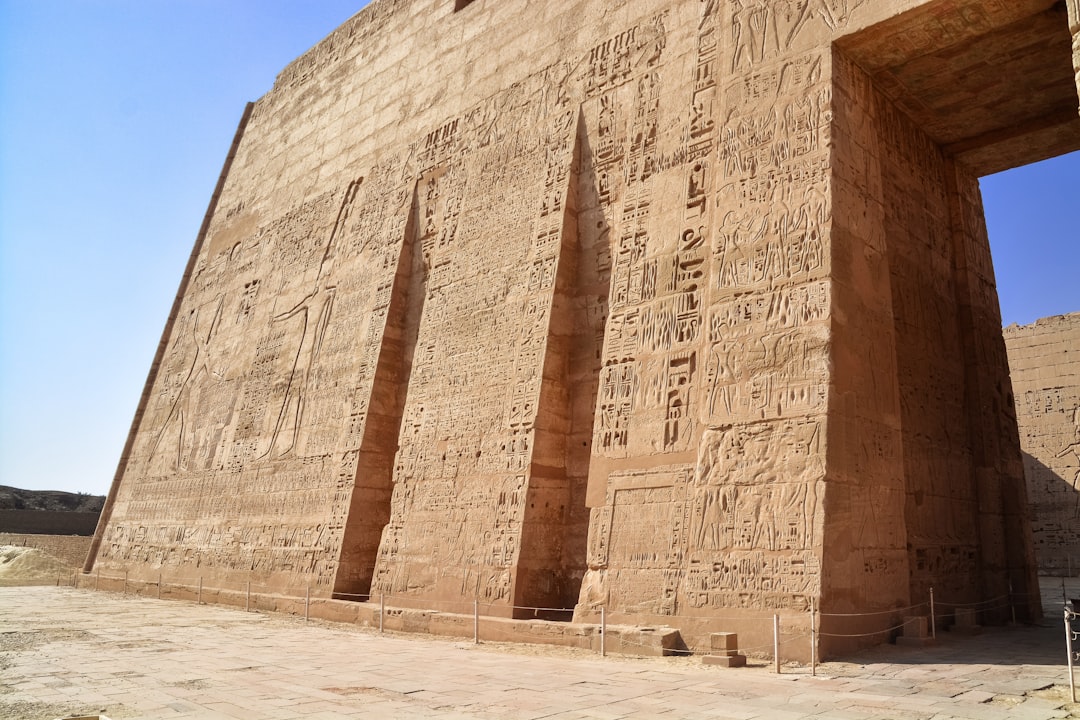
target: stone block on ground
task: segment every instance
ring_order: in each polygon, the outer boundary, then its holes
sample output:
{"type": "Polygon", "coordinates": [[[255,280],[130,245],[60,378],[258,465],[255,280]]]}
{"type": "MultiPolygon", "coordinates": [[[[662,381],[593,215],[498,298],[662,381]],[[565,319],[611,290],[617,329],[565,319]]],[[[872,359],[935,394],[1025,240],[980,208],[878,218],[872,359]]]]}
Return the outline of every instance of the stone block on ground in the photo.
{"type": "Polygon", "coordinates": [[[710,634],[710,641],[711,653],[703,658],[704,664],[726,667],[744,667],[746,663],[746,656],[738,653],[738,633],[722,632],[710,634]]]}

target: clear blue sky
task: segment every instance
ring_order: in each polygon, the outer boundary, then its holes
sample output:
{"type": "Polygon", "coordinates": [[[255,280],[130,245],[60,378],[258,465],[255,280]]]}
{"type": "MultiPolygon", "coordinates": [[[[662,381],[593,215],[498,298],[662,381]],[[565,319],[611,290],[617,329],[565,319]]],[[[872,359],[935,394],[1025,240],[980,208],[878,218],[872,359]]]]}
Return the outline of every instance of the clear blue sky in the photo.
{"type": "MultiPolygon", "coordinates": [[[[108,490],[167,313],[244,104],[269,90],[278,71],[366,4],[366,0],[0,0],[0,485],[101,493],[108,490]]],[[[984,180],[1005,322],[1030,322],[1042,316],[1080,310],[1080,248],[1075,211],[1080,205],[1080,156],[1074,155],[984,180]]]]}

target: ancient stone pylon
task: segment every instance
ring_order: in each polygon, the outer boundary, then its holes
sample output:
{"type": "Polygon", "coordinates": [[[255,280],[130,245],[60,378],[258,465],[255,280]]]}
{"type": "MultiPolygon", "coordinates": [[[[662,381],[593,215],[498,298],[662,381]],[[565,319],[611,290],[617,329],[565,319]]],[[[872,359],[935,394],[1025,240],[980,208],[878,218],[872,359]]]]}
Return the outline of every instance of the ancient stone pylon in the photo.
{"type": "Polygon", "coordinates": [[[86,567],[233,585],[253,582],[298,595],[353,597],[379,593],[398,605],[509,616],[560,616],[544,609],[574,608],[574,618],[676,625],[693,648],[714,632],[738,632],[747,648],[771,636],[771,614],[805,631],[811,604],[820,609],[823,653],[880,640],[934,588],[951,603],[997,600],[982,621],[1039,614],[1021,462],[977,176],[1080,146],[1073,46],[1078,8],[1043,0],[750,0],[689,2],[377,0],[280,73],[272,90],[245,113],[159,347],[86,567]]]}

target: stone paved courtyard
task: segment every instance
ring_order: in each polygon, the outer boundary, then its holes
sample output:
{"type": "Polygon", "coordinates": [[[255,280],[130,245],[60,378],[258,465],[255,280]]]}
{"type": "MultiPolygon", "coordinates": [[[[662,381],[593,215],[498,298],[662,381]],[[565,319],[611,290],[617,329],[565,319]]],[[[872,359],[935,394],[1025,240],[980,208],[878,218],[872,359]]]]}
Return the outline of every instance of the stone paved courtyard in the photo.
{"type": "Polygon", "coordinates": [[[78,714],[126,718],[290,719],[295,718],[478,718],[487,719],[668,718],[793,719],[797,718],[939,720],[948,718],[1037,720],[1080,716],[1080,705],[1068,705],[1061,611],[1049,612],[1043,627],[989,629],[980,636],[957,638],[945,633],[932,649],[885,646],[847,661],[822,664],[814,678],[807,667],[786,666],[778,676],[766,661],[753,661],[748,669],[730,670],[703,666],[700,658],[638,659],[596,656],[586,652],[445,640],[415,635],[382,635],[370,630],[180,601],[164,601],[67,587],[0,588],[0,718],[47,720],[78,714]]]}

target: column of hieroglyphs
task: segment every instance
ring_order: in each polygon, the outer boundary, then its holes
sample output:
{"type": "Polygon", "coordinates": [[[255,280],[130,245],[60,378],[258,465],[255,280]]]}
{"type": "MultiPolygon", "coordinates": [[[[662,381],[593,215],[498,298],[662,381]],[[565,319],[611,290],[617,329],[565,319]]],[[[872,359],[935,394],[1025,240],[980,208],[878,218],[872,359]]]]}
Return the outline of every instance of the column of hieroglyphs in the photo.
{"type": "Polygon", "coordinates": [[[691,519],[687,544],[688,569],[684,589],[692,614],[715,615],[719,607],[804,611],[819,593],[828,396],[830,272],[828,149],[830,80],[828,55],[801,35],[814,36],[825,30],[825,17],[784,13],[777,5],[721,5],[713,18],[716,45],[713,58],[702,38],[697,68],[708,67],[715,82],[716,148],[687,168],[691,177],[704,165],[703,202],[710,210],[695,229],[709,247],[704,338],[696,414],[702,422],[688,503],[691,519]]]}
{"type": "MultiPolygon", "coordinates": [[[[715,615],[719,608],[805,610],[818,591],[828,378],[828,54],[792,50],[794,40],[814,21],[786,19],[772,8],[704,3],[690,21],[674,10],[660,18],[674,43],[688,41],[693,52],[664,64],[668,84],[677,84],[689,124],[665,136],[667,102],[661,103],[657,160],[629,168],[613,196],[613,266],[610,314],[598,404],[589,504],[593,504],[588,571],[578,617],[602,603],[626,616],[715,615]]],[[[629,95],[609,90],[597,99],[596,135],[602,143],[610,125],[602,115],[629,95]]],[[[640,88],[648,88],[653,78],[641,70],[640,88]]],[[[650,98],[639,89],[633,101],[646,104],[650,98]]],[[[640,105],[633,117],[648,115],[640,105]]]]}
{"type": "Polygon", "coordinates": [[[1011,325],[1004,329],[1008,353],[1029,499],[1031,504],[1034,541],[1040,573],[1055,575],[1080,573],[1080,313],[1041,319],[1030,325],[1011,325]]]}
{"type": "MultiPolygon", "coordinates": [[[[580,89],[598,201],[611,250],[609,306],[595,409],[588,493],[592,510],[588,556],[589,569],[580,594],[585,607],[603,603],[621,609],[662,602],[662,595],[673,596],[668,574],[675,569],[679,530],[671,520],[681,509],[673,501],[685,472],[658,470],[652,504],[637,503],[612,536],[611,478],[618,468],[633,468],[635,457],[661,456],[677,448],[685,452],[691,440],[688,390],[697,370],[695,353],[670,353],[697,340],[701,329],[700,284],[692,275],[701,273],[700,258],[685,257],[690,274],[680,272],[675,225],[664,226],[655,215],[675,211],[686,203],[680,169],[686,163],[682,129],[668,113],[685,101],[688,77],[681,83],[660,84],[660,70],[686,73],[686,58],[674,55],[684,43],[683,33],[697,24],[691,8],[647,17],[597,42],[588,52],[580,89]],[[612,593],[611,577],[621,572],[627,580],[612,593]]],[[[626,476],[648,476],[631,470],[626,476]]]]}
{"type": "Polygon", "coordinates": [[[595,255],[584,251],[578,216],[580,189],[580,167],[584,132],[579,111],[568,104],[548,120],[550,127],[545,149],[543,198],[534,225],[533,268],[543,268],[544,281],[536,285],[540,316],[545,319],[538,329],[544,336],[526,338],[531,342],[542,342],[538,387],[528,388],[535,411],[531,424],[533,444],[528,473],[528,490],[525,496],[519,555],[514,576],[513,602],[521,616],[533,616],[528,607],[561,608],[573,603],[581,583],[584,549],[584,513],[572,510],[572,503],[584,504],[583,486],[588,473],[572,466],[569,445],[583,436],[593,417],[575,410],[571,394],[582,385],[581,377],[574,374],[573,360],[582,360],[595,372],[595,360],[581,355],[575,347],[589,334],[589,322],[583,304],[583,274],[591,270],[579,267],[595,255]]]}
{"type": "MultiPolygon", "coordinates": [[[[398,184],[398,199],[390,233],[402,233],[394,275],[375,290],[379,300],[360,351],[363,384],[349,394],[345,433],[349,449],[355,447],[355,481],[352,488],[342,487],[336,500],[339,506],[348,503],[339,559],[334,579],[334,592],[360,598],[369,592],[382,531],[388,521],[392,489],[392,472],[412,356],[415,349],[416,330],[426,274],[418,244],[416,198],[408,183],[398,184]]],[[[372,175],[367,182],[384,182],[393,187],[393,178],[372,175]]],[[[354,452],[350,449],[343,458],[343,466],[352,465],[354,452]]],[[[374,227],[363,227],[360,233],[374,233],[374,227]]],[[[383,261],[393,264],[392,254],[383,261]]]]}

